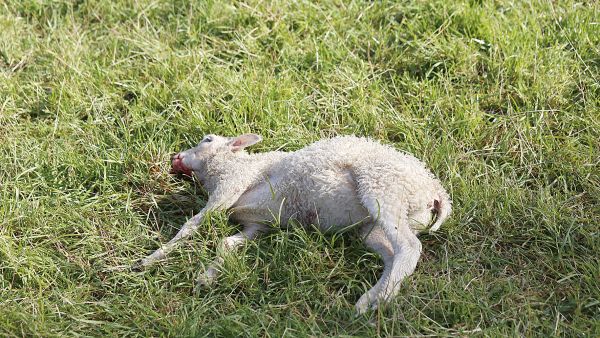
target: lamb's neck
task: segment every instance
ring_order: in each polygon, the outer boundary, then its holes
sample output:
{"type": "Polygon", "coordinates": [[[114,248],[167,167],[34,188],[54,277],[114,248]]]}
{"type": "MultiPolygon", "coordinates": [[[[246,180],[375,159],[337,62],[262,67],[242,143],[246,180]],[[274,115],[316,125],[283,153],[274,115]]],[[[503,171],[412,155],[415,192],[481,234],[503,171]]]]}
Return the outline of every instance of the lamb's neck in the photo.
{"type": "Polygon", "coordinates": [[[256,155],[251,155],[245,153],[237,153],[227,154],[220,156],[216,156],[206,162],[206,177],[202,180],[205,188],[209,194],[213,193],[220,185],[235,185],[236,188],[244,190],[255,182],[261,174],[264,165],[261,160],[260,156],[256,155]]]}

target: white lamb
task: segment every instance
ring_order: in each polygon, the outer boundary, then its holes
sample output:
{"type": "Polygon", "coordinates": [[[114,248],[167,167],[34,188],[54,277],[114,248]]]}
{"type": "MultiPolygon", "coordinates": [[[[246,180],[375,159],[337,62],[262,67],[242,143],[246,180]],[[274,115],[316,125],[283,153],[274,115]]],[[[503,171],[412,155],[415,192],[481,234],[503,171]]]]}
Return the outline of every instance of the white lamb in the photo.
{"type": "Polygon", "coordinates": [[[199,285],[207,285],[217,278],[224,255],[260,234],[271,230],[273,222],[286,226],[292,224],[314,225],[323,231],[339,231],[355,224],[359,229],[365,245],[382,256],[385,270],[378,282],[357,301],[356,309],[359,314],[391,299],[398,291],[402,279],[414,271],[421,252],[421,244],[416,235],[424,230],[435,231],[451,213],[451,200],[441,184],[418,159],[366,138],[347,136],[323,140],[294,152],[273,152],[248,154],[243,149],[260,141],[261,137],[252,133],[232,138],[208,134],[196,147],[175,155],[172,160],[172,172],[196,176],[209,194],[207,204],[199,213],[188,220],[174,238],[139,263],[143,268],[163,258],[183,239],[191,235],[198,227],[204,215],[210,210],[230,210],[232,219],[244,227],[241,232],[223,240],[218,251],[219,256],[199,278],[199,285]]]}

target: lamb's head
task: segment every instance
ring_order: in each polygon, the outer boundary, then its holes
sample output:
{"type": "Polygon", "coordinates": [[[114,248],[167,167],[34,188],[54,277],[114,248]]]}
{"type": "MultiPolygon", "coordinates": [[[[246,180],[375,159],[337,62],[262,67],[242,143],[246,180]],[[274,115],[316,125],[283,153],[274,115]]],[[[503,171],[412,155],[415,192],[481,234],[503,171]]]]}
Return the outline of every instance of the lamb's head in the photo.
{"type": "Polygon", "coordinates": [[[254,144],[262,140],[261,136],[254,134],[246,134],[235,137],[227,137],[210,134],[205,136],[199,144],[195,147],[184,151],[177,154],[172,157],[172,166],[171,173],[176,174],[184,174],[190,176],[195,172],[202,174],[201,172],[209,160],[218,156],[229,156],[241,153],[244,148],[254,144]]]}

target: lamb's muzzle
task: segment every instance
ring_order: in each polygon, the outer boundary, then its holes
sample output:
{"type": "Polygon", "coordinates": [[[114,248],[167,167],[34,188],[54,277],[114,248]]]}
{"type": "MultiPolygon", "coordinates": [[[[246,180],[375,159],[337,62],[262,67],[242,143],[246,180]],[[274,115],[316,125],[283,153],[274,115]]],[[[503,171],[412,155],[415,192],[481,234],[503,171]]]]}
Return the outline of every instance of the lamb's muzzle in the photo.
{"type": "Polygon", "coordinates": [[[173,156],[171,161],[172,163],[172,167],[170,171],[171,174],[184,174],[188,176],[192,176],[192,170],[184,165],[183,161],[183,157],[181,153],[178,153],[173,156]]]}

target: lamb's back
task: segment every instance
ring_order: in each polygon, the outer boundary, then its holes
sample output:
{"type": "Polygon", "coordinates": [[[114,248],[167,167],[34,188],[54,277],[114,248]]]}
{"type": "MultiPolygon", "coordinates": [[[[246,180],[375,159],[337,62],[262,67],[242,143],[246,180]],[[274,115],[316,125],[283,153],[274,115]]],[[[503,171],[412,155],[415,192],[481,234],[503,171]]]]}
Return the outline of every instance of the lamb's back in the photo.
{"type": "Polygon", "coordinates": [[[394,167],[409,168],[413,171],[418,171],[424,174],[428,172],[424,164],[412,155],[399,151],[388,145],[385,145],[371,139],[367,138],[352,136],[341,136],[332,138],[320,140],[306,147],[291,153],[282,159],[282,164],[292,170],[298,169],[302,171],[319,171],[324,169],[341,168],[349,168],[353,166],[361,166],[367,168],[385,167],[387,166],[394,167]]]}
{"type": "Polygon", "coordinates": [[[370,190],[374,189],[386,194],[404,195],[406,200],[411,204],[411,209],[418,208],[427,203],[444,191],[440,183],[421,161],[411,155],[397,150],[392,147],[367,138],[352,136],[342,136],[334,138],[321,140],[306,147],[291,153],[281,159],[273,168],[274,175],[282,188],[296,191],[300,194],[315,196],[331,196],[338,192],[340,185],[354,185],[355,190],[357,183],[370,190]]]}

